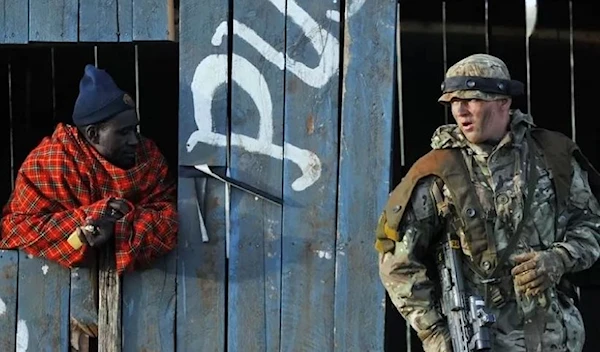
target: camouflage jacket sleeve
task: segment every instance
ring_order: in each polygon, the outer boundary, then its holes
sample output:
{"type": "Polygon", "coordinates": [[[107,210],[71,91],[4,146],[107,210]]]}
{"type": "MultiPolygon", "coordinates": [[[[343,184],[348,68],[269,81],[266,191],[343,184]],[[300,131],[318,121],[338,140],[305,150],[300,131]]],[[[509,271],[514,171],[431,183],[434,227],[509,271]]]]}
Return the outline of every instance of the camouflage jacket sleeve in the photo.
{"type": "MultiPolygon", "coordinates": [[[[379,255],[379,273],[384,286],[397,309],[416,331],[422,341],[431,335],[437,333],[436,328],[445,323],[435,307],[434,298],[434,284],[426,274],[426,258],[431,254],[430,250],[439,237],[441,225],[431,193],[431,188],[434,183],[434,177],[430,176],[421,181],[416,185],[398,229],[400,237],[400,241],[393,244],[388,251],[379,255]]],[[[381,218],[379,228],[385,226],[385,212],[381,218]]]]}
{"type": "Polygon", "coordinates": [[[566,225],[566,229],[564,237],[561,241],[555,243],[554,246],[566,249],[566,251],[559,251],[561,254],[565,263],[566,272],[576,272],[589,268],[597,260],[600,255],[600,245],[598,240],[600,237],[600,208],[598,201],[592,193],[588,180],[587,174],[573,158],[571,162],[573,170],[572,181],[570,188],[570,192],[566,209],[563,214],[559,214],[558,221],[559,230],[566,225]]]}

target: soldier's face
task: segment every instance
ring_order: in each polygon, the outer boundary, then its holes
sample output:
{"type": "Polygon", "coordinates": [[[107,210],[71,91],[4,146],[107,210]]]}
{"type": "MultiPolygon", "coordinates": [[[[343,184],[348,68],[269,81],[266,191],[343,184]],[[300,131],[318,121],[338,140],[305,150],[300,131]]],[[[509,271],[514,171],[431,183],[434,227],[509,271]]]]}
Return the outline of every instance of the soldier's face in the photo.
{"type": "Polygon", "coordinates": [[[472,143],[497,142],[506,134],[509,121],[509,115],[508,110],[510,106],[510,100],[487,101],[474,99],[469,100],[459,99],[453,99],[451,102],[452,113],[459,127],[466,138],[472,143]]]}

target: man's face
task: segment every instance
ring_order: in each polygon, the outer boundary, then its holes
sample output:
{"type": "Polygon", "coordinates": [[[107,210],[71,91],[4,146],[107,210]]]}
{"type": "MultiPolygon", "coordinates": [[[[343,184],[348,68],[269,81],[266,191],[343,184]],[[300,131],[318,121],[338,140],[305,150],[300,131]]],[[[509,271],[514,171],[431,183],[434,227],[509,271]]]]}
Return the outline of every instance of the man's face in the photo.
{"type": "Polygon", "coordinates": [[[506,133],[508,127],[509,119],[508,110],[510,106],[510,101],[506,99],[493,101],[487,101],[475,99],[468,100],[460,99],[452,99],[451,106],[452,113],[460,129],[466,138],[472,143],[476,144],[494,141],[499,141],[506,133]]]}
{"type": "Polygon", "coordinates": [[[136,148],[139,142],[139,137],[137,131],[138,119],[134,109],[119,113],[109,120],[96,127],[95,137],[90,135],[90,139],[98,152],[111,163],[116,166],[124,169],[128,169],[134,166],[136,161],[136,155],[135,157],[136,148]]]}

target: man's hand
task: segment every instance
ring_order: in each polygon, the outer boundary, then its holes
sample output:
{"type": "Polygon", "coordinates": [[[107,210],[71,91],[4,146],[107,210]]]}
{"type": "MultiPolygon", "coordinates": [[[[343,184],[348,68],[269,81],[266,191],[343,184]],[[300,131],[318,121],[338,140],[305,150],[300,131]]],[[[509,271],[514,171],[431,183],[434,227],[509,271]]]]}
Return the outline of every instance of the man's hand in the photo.
{"type": "Polygon", "coordinates": [[[82,234],[86,242],[89,246],[96,247],[100,246],[107,242],[114,234],[114,226],[117,219],[110,217],[103,217],[97,220],[87,219],[86,221],[86,225],[80,228],[82,234]]]}
{"type": "Polygon", "coordinates": [[[517,293],[529,296],[535,296],[550,287],[556,284],[564,273],[565,269],[562,257],[555,251],[559,249],[551,250],[523,253],[513,258],[518,264],[511,271],[517,293]]]}
{"type": "Polygon", "coordinates": [[[125,200],[117,198],[113,198],[108,201],[108,205],[110,213],[106,215],[108,215],[118,220],[124,216],[130,211],[129,207],[125,201],[125,200]]]}

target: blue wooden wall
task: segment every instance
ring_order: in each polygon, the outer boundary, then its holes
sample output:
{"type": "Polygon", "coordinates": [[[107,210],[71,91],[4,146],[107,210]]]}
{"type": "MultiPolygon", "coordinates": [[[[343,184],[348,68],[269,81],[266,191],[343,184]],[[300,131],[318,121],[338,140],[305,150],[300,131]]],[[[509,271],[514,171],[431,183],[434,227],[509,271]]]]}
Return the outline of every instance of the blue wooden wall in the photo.
{"type": "Polygon", "coordinates": [[[175,29],[175,0],[31,0],[0,0],[0,44],[25,44],[31,42],[118,42],[174,40],[176,36],[175,29]]]}
{"type": "Polygon", "coordinates": [[[258,351],[383,351],[385,296],[377,275],[377,261],[373,245],[373,230],[390,188],[395,71],[396,0],[317,1],[313,0],[224,1],[204,0],[202,6],[191,0],[180,1],[180,95],[179,164],[185,166],[207,165],[226,169],[231,177],[284,200],[281,206],[212,179],[180,177],[180,209],[183,226],[180,236],[178,269],[177,346],[180,350],[234,351],[250,349],[258,351]],[[201,219],[208,229],[208,241],[201,241],[201,219]]]}

